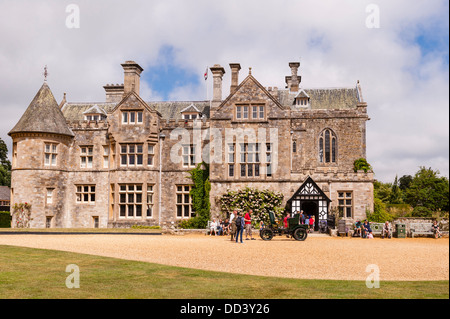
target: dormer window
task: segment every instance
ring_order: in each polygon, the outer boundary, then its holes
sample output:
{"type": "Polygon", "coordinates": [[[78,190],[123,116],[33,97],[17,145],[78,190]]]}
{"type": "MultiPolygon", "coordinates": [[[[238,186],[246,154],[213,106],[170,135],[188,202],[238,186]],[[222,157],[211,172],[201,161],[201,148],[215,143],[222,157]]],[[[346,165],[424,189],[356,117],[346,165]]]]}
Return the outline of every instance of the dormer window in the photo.
{"type": "Polygon", "coordinates": [[[298,98],[300,99],[296,99],[296,105],[303,106],[307,106],[308,104],[308,99],[306,98],[298,98]]]}
{"type": "Polygon", "coordinates": [[[294,100],[293,104],[297,106],[304,107],[305,107],[309,106],[310,100],[310,98],[308,94],[302,89],[301,89],[294,99],[294,100]]]}
{"type": "Polygon", "coordinates": [[[84,117],[84,119],[87,121],[99,121],[104,120],[107,118],[107,114],[102,108],[95,104],[90,108],[84,112],[83,111],[84,117]]]}
{"type": "Polygon", "coordinates": [[[180,112],[182,115],[182,119],[187,120],[191,120],[200,119],[202,115],[202,114],[198,108],[193,104],[190,104],[189,106],[181,110],[180,112]]]}

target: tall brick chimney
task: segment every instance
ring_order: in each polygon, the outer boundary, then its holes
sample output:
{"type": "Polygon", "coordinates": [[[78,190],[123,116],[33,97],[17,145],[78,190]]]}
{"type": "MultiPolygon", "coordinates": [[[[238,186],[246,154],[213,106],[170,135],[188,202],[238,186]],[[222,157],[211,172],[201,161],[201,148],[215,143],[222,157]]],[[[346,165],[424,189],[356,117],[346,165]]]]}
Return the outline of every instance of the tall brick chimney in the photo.
{"type": "Polygon", "coordinates": [[[133,91],[139,95],[140,81],[140,75],[143,70],[143,68],[139,66],[136,62],[132,61],[126,61],[125,63],[121,64],[124,70],[124,94],[128,94],[129,92],[133,91]]]}
{"type": "Polygon", "coordinates": [[[213,94],[212,105],[211,105],[213,108],[219,106],[222,100],[222,80],[223,76],[225,73],[225,69],[221,66],[217,64],[210,68],[210,69],[213,75],[213,94]]]}
{"type": "Polygon", "coordinates": [[[297,62],[291,62],[290,61],[289,66],[291,69],[291,76],[286,76],[286,80],[287,88],[292,92],[297,92],[299,89],[299,85],[301,81],[301,76],[298,76],[298,69],[301,63],[297,62]]]}
{"type": "Polygon", "coordinates": [[[231,75],[231,79],[230,94],[234,93],[236,90],[239,84],[238,79],[239,73],[239,69],[240,71],[241,67],[239,63],[230,63],[231,75]]]}

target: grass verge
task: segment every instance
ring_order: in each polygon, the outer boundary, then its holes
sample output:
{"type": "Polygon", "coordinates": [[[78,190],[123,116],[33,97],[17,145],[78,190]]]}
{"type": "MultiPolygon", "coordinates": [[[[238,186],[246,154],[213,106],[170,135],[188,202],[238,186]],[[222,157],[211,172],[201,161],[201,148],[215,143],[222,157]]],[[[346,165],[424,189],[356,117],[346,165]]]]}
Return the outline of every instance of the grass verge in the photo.
{"type": "Polygon", "coordinates": [[[89,255],[49,250],[0,245],[0,299],[128,299],[241,299],[354,299],[449,299],[449,281],[382,281],[379,288],[368,289],[364,281],[310,280],[292,279],[234,274],[199,270],[89,255]],[[66,278],[73,273],[65,271],[68,264],[76,264],[80,271],[80,288],[66,288],[66,278]]]}

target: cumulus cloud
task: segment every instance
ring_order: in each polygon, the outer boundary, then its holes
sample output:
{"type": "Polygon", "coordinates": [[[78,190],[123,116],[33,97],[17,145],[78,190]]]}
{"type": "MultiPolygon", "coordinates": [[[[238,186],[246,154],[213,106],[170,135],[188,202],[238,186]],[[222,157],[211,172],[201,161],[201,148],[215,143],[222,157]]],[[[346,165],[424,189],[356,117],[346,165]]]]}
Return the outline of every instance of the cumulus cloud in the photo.
{"type": "Polygon", "coordinates": [[[228,93],[227,85],[230,81],[229,62],[240,62],[242,67],[240,78],[244,78],[250,66],[254,76],[265,86],[285,87],[284,77],[290,73],[288,62],[301,61],[302,87],[352,87],[360,80],[371,120],[367,124],[367,156],[375,171],[377,180],[393,181],[395,175],[414,174],[420,165],[435,168],[448,177],[448,108],[448,1],[362,1],[326,0],[318,2],[310,0],[246,1],[175,0],[155,1],[86,1],[19,1],[5,0],[0,3],[0,101],[3,114],[0,127],[0,136],[11,148],[11,139],[6,135],[23,113],[42,83],[44,64],[49,68],[49,84],[58,102],[66,91],[69,101],[104,101],[103,84],[124,82],[120,63],[134,59],[145,69],[142,75],[141,93],[146,100],[174,99],[179,100],[201,100],[206,97],[203,75],[205,67],[218,63],[225,67],[224,95],[228,93]],[[71,2],[80,7],[80,29],[66,28],[66,7],[71,2]],[[367,28],[366,21],[368,17],[367,6],[373,3],[379,8],[380,28],[367,28]]]}

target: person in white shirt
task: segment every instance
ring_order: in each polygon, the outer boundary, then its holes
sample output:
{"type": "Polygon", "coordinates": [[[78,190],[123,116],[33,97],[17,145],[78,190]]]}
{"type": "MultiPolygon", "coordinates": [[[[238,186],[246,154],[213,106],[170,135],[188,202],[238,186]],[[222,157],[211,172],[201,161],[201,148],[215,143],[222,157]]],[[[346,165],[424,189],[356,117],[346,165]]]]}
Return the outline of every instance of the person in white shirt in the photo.
{"type": "Polygon", "coordinates": [[[211,222],[210,227],[210,235],[211,237],[213,230],[214,232],[217,237],[217,224],[215,219],[211,222]]]}

